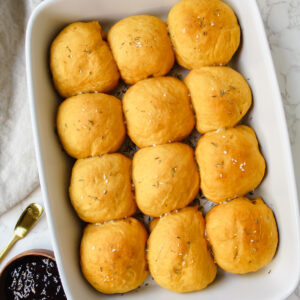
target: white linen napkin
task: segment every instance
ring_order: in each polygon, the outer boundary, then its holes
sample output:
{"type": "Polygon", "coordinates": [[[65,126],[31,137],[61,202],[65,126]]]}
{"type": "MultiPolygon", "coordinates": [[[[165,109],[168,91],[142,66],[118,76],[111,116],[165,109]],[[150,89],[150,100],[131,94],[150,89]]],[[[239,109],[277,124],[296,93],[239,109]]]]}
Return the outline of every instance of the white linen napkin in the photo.
{"type": "Polygon", "coordinates": [[[25,71],[25,67],[24,46],[26,25],[32,9],[42,0],[1,0],[0,3],[0,108],[0,215],[25,198],[37,188],[39,184],[32,133],[28,102],[25,71]]]}

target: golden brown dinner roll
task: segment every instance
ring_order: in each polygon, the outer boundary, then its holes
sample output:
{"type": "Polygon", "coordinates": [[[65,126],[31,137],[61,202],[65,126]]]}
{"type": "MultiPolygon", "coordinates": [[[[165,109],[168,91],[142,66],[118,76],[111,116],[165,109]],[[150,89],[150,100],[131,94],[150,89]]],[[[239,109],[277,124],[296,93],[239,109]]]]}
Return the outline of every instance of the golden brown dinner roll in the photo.
{"type": "Polygon", "coordinates": [[[106,154],[100,157],[81,159],[77,160],[73,167],[69,192],[71,202],[79,217],[86,222],[93,223],[102,222],[110,220],[117,219],[132,215],[135,211],[136,207],[131,190],[131,160],[123,155],[117,153],[113,154],[106,154]]]}
{"type": "Polygon", "coordinates": [[[133,180],[135,187],[135,192],[137,204],[139,208],[144,214],[157,217],[167,212],[184,207],[192,201],[196,196],[199,190],[199,175],[196,163],[194,160],[194,151],[190,146],[180,143],[174,143],[144,148],[136,152],[133,159],[133,180]]]}
{"type": "Polygon", "coordinates": [[[120,220],[107,222],[102,224],[91,224],[87,225],[84,231],[80,247],[81,267],[83,274],[88,281],[94,288],[103,293],[107,294],[124,293],[132,290],[138,287],[145,280],[148,275],[145,253],[145,249],[147,238],[147,233],[144,227],[140,222],[133,218],[128,218],[120,220]]]}
{"type": "Polygon", "coordinates": [[[87,92],[106,92],[111,90],[118,84],[119,74],[111,52],[106,42],[102,40],[103,32],[98,22],[95,21],[86,23],[78,22],[71,24],[64,28],[57,36],[52,43],[50,50],[50,66],[55,86],[60,95],[64,98],[87,92]]]}
{"type": "Polygon", "coordinates": [[[240,29],[235,15],[232,9],[228,5],[221,1],[217,0],[182,0],[175,4],[175,6],[170,10],[167,21],[168,27],[175,52],[177,61],[180,65],[188,69],[192,69],[212,65],[223,65],[228,63],[239,46],[240,40],[240,29]]]}
{"type": "Polygon", "coordinates": [[[63,147],[68,154],[75,158],[85,158],[90,156],[94,156],[118,150],[122,143],[125,137],[125,128],[123,119],[121,103],[119,99],[109,95],[100,93],[98,94],[84,94],[71,97],[61,103],[58,109],[57,118],[57,129],[59,137],[63,147]]]}
{"type": "Polygon", "coordinates": [[[237,198],[227,203],[221,204],[214,207],[210,210],[206,217],[206,225],[207,235],[213,251],[216,262],[220,267],[229,272],[242,274],[255,271],[267,265],[272,259],[276,251],[278,240],[278,235],[276,222],[271,209],[266,206],[260,197],[253,201],[246,198],[237,198]]]}
{"type": "Polygon", "coordinates": [[[148,251],[147,255],[150,272],[156,282],[161,286],[172,291],[181,293],[194,291],[203,289],[214,280],[216,273],[216,266],[208,249],[206,240],[204,235],[205,229],[205,222],[200,211],[195,207],[188,207],[181,210],[177,213],[172,213],[163,217],[157,222],[152,231],[148,240],[148,251]]]}
{"type": "Polygon", "coordinates": [[[201,183],[201,188],[204,195],[210,200],[214,202],[222,202],[229,199],[244,195],[258,186],[262,180],[265,172],[265,161],[259,150],[258,143],[254,130],[247,126],[241,125],[234,128],[224,129],[207,133],[200,137],[195,152],[200,171],[201,183]]]}
{"type": "Polygon", "coordinates": [[[153,218],[149,224],[149,231],[152,232],[155,227],[158,223],[158,221],[161,219],[159,218],[153,218]]]}
{"type": "Polygon", "coordinates": [[[202,133],[226,127],[232,127],[238,123],[250,108],[252,101],[251,91],[246,81],[241,74],[228,67],[204,67],[190,71],[185,80],[184,80],[191,94],[191,98],[194,109],[196,113],[196,117],[197,121],[196,126],[198,131],[202,133]]]}
{"type": "Polygon", "coordinates": [[[174,63],[174,55],[170,39],[164,22],[155,16],[145,15],[138,15],[125,18],[116,23],[110,30],[108,34],[108,40],[114,57],[116,61],[121,74],[122,79],[129,84],[133,84],[142,79],[152,76],[154,77],[161,76],[169,72],[174,63]]]}
{"type": "Polygon", "coordinates": [[[125,94],[123,98],[123,108],[127,124],[128,134],[134,143],[140,147],[144,147],[156,144],[164,144],[168,142],[179,141],[185,138],[193,129],[195,122],[193,113],[191,107],[187,89],[183,82],[173,77],[157,77],[143,80],[130,87],[125,94]]]}

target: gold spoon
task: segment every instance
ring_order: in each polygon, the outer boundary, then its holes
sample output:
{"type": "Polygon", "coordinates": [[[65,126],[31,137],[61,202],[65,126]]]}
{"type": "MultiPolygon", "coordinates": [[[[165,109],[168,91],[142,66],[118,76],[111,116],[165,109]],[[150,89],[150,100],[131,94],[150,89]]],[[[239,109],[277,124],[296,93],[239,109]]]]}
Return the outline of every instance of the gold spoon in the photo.
{"type": "Polygon", "coordinates": [[[34,203],[32,203],[25,209],[19,218],[15,226],[14,232],[14,236],[13,237],[9,243],[0,253],[0,262],[5,256],[16,242],[21,239],[24,238],[34,225],[43,213],[43,208],[40,204],[34,203]]]}

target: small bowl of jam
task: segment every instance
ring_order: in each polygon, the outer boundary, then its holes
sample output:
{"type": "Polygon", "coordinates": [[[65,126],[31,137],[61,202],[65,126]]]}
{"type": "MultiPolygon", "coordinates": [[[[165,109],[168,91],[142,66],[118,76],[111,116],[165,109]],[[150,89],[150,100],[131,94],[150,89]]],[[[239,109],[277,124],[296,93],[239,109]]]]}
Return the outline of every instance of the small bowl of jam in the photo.
{"type": "Polygon", "coordinates": [[[53,251],[41,249],[34,249],[22,253],[14,257],[8,262],[0,273],[0,300],[7,300],[28,299],[32,300],[49,300],[47,299],[63,300],[67,299],[65,295],[58,271],[53,251]]]}

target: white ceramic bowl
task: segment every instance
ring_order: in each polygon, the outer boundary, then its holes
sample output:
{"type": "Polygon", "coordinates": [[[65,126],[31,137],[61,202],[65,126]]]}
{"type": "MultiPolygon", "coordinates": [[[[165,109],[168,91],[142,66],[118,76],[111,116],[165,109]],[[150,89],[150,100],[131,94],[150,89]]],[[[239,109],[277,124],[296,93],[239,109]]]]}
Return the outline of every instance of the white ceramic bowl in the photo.
{"type": "MultiPolygon", "coordinates": [[[[129,294],[110,296],[115,299],[185,299],[265,299],[283,299],[291,293],[298,283],[300,270],[299,223],[298,202],[286,122],[281,99],[268,44],[257,5],[254,0],[228,0],[227,3],[236,11],[242,30],[242,44],[231,65],[247,78],[253,92],[254,104],[246,123],[255,129],[264,155],[267,162],[267,174],[261,186],[257,189],[256,194],[261,196],[274,211],[278,225],[280,238],[279,248],[273,261],[265,268],[255,273],[241,276],[220,272],[215,282],[203,291],[186,294],[175,294],[161,288],[150,279],[147,285],[129,294]]],[[[58,97],[54,90],[49,72],[48,59],[49,46],[53,38],[62,27],[69,23],[80,20],[99,20],[102,24],[109,25],[126,16],[143,13],[153,14],[165,19],[170,8],[177,0],[50,0],[42,3],[33,13],[28,24],[26,42],[26,57],[28,84],[36,150],[41,184],[53,245],[65,291],[69,299],[101,299],[109,297],[97,292],[86,282],[81,273],[79,263],[79,245],[82,227],[69,202],[67,192],[71,161],[62,150],[54,130],[56,110],[59,102],[58,97]]]]}

